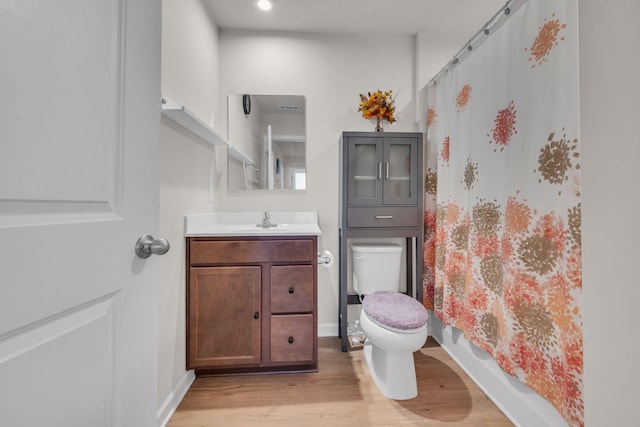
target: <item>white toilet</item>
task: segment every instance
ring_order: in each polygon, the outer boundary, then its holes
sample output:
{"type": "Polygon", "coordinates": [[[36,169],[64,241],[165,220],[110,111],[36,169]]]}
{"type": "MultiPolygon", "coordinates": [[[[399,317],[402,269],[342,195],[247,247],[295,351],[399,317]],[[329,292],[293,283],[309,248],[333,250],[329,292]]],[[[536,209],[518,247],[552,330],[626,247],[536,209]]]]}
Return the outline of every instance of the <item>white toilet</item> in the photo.
{"type": "Polygon", "coordinates": [[[399,292],[399,283],[402,247],[394,244],[352,244],[351,249],[352,253],[354,290],[363,298],[360,319],[360,326],[366,337],[363,349],[365,361],[376,384],[386,397],[395,400],[405,400],[414,398],[418,394],[413,353],[423,347],[428,335],[427,326],[428,314],[423,305],[411,297],[399,292]]]}

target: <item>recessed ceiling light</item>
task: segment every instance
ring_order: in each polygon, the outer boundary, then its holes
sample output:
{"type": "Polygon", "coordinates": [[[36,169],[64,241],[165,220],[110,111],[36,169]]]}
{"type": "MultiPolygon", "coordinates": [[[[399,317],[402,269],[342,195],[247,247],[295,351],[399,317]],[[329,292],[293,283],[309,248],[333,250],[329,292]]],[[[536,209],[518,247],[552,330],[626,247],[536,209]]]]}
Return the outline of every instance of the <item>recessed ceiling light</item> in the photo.
{"type": "Polygon", "coordinates": [[[258,0],[257,5],[258,8],[263,11],[269,11],[271,10],[273,6],[272,1],[268,0],[258,0]]]}

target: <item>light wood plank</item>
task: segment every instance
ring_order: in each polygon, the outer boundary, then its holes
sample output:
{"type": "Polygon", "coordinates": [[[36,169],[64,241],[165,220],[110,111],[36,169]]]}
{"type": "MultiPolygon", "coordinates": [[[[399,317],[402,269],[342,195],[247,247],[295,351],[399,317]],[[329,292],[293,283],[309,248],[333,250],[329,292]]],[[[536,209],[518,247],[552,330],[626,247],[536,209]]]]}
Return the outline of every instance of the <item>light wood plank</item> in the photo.
{"type": "Polygon", "coordinates": [[[419,392],[418,398],[406,401],[393,401],[384,397],[371,379],[360,350],[341,353],[341,341],[337,338],[319,338],[319,373],[236,376],[197,378],[170,421],[168,427],[253,426],[340,426],[351,427],[374,426],[433,426],[444,425],[500,427],[513,425],[449,356],[430,338],[424,348],[414,354],[419,392]]]}

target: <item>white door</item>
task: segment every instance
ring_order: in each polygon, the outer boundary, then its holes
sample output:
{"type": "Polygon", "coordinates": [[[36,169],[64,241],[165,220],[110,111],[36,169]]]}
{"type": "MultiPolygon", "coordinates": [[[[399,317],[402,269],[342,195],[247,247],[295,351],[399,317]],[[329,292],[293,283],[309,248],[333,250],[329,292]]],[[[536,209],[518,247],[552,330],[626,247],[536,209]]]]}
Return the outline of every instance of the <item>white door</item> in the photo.
{"type": "Polygon", "coordinates": [[[0,427],[157,426],[157,317],[155,285],[158,277],[157,255],[145,260],[135,257],[134,246],[139,235],[158,231],[158,186],[157,167],[160,112],[160,40],[161,2],[154,0],[0,0],[0,427]]]}

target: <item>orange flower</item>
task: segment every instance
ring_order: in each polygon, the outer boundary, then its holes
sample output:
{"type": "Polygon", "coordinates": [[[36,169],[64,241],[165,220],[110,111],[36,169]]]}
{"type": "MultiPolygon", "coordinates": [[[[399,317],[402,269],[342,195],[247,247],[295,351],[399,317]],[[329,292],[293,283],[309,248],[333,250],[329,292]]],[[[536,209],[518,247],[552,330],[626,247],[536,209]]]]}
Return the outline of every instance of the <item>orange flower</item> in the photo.
{"type": "Polygon", "coordinates": [[[394,103],[395,99],[392,95],[392,90],[383,92],[379,90],[373,93],[368,92],[366,97],[364,94],[360,94],[359,111],[365,119],[378,119],[378,118],[386,120],[392,123],[396,121],[394,117],[395,108],[394,103]]]}

